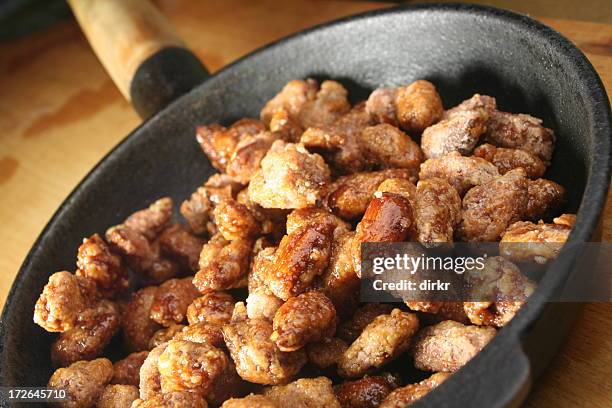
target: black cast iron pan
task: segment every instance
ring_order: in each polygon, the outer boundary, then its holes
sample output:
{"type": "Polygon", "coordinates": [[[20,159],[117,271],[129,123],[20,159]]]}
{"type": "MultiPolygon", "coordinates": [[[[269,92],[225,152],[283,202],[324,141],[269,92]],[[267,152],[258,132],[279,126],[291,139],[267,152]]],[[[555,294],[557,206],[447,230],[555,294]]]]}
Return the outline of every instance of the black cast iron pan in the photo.
{"type": "MultiPolygon", "coordinates": [[[[49,351],[53,336],[32,323],[33,306],[50,273],[60,270],[73,270],[76,250],[83,237],[104,230],[158,197],[169,194],[178,202],[187,197],[213,170],[194,140],[194,127],[199,124],[217,122],[227,124],[244,116],[256,117],[262,105],[290,79],[310,77],[337,79],[345,85],[355,100],[364,99],[371,90],[381,85],[399,85],[424,77],[436,84],[447,108],[477,92],[494,95],[503,110],[529,113],[541,118],[558,136],[556,153],[547,177],[563,184],[569,191],[568,211],[578,211],[578,220],[569,242],[586,242],[596,235],[610,179],[610,104],[599,77],[582,53],[560,34],[527,17],[488,7],[460,5],[433,5],[387,9],[350,17],[296,34],[244,57],[213,76],[164,28],[159,15],[146,19],[133,19],[148,8],[140,1],[75,1],[78,16],[99,55],[120,87],[146,121],[101,161],[61,206],[30,251],[15,280],[2,315],[0,354],[0,385],[5,386],[32,386],[45,384],[52,372],[49,351]],[[133,28],[136,20],[150,39],[162,34],[167,41],[145,50],[127,47],[120,34],[124,25],[133,28]],[[114,4],[123,15],[112,19],[115,30],[87,20],[86,8],[95,4],[114,4]],[[95,39],[104,33],[113,40],[102,45],[95,39]],[[135,15],[125,11],[136,3],[141,4],[135,15]]],[[[470,363],[415,406],[458,407],[493,407],[516,406],[524,400],[533,381],[556,351],[576,314],[574,304],[548,302],[572,277],[589,275],[578,254],[559,258],[546,273],[537,290],[513,321],[470,363]]]]}

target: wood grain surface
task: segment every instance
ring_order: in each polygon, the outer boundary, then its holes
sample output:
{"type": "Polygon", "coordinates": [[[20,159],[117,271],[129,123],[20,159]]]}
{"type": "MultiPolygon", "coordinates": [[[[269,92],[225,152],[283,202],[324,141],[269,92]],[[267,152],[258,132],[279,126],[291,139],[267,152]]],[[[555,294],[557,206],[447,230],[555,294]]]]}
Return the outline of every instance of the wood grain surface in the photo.
{"type": "MultiPolygon", "coordinates": [[[[0,45],[0,306],[4,301],[14,276],[32,243],[61,202],[102,156],[139,124],[139,119],[122,97],[96,59],[74,21],[67,21],[42,32],[0,45]]],[[[380,4],[338,1],[301,1],[281,2],[269,0],[253,2],[241,1],[205,2],[185,0],[157,1],[160,8],[176,27],[189,46],[213,72],[255,48],[298,30],[345,15],[380,7],[380,4]]],[[[612,407],[612,303],[593,303],[586,306],[563,350],[555,359],[546,374],[536,385],[527,403],[528,407],[612,407]]],[[[612,89],[612,25],[542,18],[544,22],[567,36],[584,51],[601,76],[608,90],[612,89]]],[[[604,219],[604,240],[612,241],[612,205],[609,199],[604,219]]]]}
{"type": "Polygon", "coordinates": [[[167,47],[184,46],[184,42],[173,27],[158,8],[151,1],[133,0],[68,0],[72,11],[91,47],[121,93],[128,101],[131,97],[129,88],[133,77],[136,71],[145,60],[158,51],[167,47]]]}

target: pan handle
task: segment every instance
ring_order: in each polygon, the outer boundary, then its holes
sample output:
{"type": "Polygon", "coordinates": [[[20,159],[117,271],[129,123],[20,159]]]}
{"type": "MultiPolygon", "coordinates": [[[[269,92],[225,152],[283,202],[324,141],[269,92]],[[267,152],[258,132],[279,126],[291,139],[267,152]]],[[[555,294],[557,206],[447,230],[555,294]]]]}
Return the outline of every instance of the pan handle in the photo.
{"type": "Polygon", "coordinates": [[[125,98],[130,101],[141,117],[148,118],[185,93],[206,79],[210,75],[196,56],[189,51],[176,32],[163,15],[147,0],[67,0],[74,14],[94,51],[125,98]]]}

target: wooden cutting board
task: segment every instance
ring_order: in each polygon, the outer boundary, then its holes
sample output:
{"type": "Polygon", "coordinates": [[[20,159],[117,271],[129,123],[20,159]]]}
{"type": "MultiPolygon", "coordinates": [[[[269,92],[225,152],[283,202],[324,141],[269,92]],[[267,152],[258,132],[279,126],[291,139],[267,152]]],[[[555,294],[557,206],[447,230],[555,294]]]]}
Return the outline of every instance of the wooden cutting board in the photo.
{"type": "MultiPolygon", "coordinates": [[[[60,203],[101,157],[139,124],[140,120],[123,99],[97,61],[75,23],[68,21],[43,31],[9,43],[0,44],[0,269],[0,305],[3,304],[15,274],[33,242],[60,203]]],[[[182,0],[157,1],[189,45],[213,72],[251,50],[295,31],[342,16],[380,7],[379,3],[333,1],[315,2],[303,0],[284,2],[269,0],[254,2],[239,1],[205,2],[182,0]]],[[[563,350],[536,386],[526,405],[532,407],[611,407],[612,401],[612,303],[588,304],[563,350]]],[[[612,25],[542,18],[543,22],[563,33],[582,49],[596,68],[608,89],[612,89],[612,25]]],[[[612,205],[609,201],[604,221],[604,239],[612,241],[612,205]]]]}

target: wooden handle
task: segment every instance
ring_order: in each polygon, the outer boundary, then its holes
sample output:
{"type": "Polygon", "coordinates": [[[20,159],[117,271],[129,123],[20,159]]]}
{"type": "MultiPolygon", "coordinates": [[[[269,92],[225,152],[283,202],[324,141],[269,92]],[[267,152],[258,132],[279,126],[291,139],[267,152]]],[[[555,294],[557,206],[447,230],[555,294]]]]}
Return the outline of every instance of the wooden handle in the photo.
{"type": "Polygon", "coordinates": [[[109,74],[126,99],[131,100],[130,86],[137,70],[146,59],[164,48],[171,47],[184,47],[184,43],[162,14],[147,0],[68,0],[74,14],[93,49],[109,74]]]}

